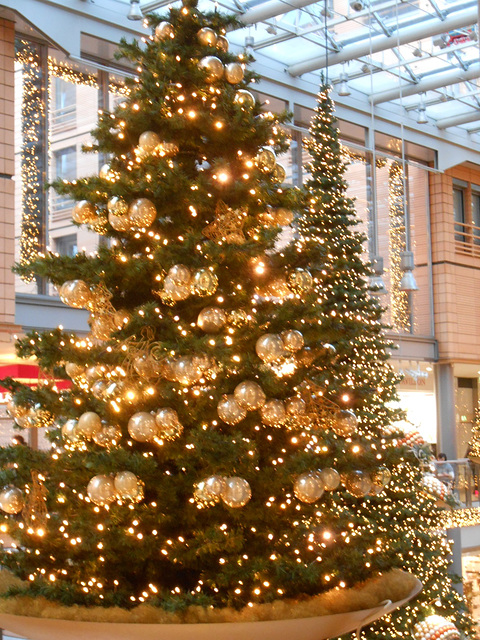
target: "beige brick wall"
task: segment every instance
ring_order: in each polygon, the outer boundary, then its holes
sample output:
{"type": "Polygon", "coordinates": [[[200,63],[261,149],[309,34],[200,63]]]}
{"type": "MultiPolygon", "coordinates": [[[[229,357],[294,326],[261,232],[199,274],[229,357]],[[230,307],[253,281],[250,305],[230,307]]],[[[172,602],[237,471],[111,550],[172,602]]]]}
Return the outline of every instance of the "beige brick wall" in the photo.
{"type": "Polygon", "coordinates": [[[432,237],[433,282],[434,288],[435,331],[439,344],[439,355],[441,360],[461,362],[480,362],[480,257],[464,255],[455,250],[453,206],[453,178],[480,185],[480,172],[468,167],[459,166],[442,175],[438,174],[430,175],[430,190],[432,237]]]}
{"type": "Polygon", "coordinates": [[[15,315],[14,279],[11,270],[14,258],[14,183],[10,178],[14,173],[14,23],[0,18],[0,340],[13,330],[15,315]]]}

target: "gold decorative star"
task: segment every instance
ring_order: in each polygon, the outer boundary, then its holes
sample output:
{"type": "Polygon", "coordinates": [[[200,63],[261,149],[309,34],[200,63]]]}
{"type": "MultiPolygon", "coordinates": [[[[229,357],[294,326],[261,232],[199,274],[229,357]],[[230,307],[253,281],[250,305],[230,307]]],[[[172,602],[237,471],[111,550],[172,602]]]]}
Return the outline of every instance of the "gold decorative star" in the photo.
{"type": "Polygon", "coordinates": [[[243,230],[246,214],[238,210],[233,210],[228,207],[225,202],[220,200],[217,204],[215,212],[215,217],[214,221],[205,227],[202,232],[204,236],[211,240],[218,242],[225,242],[228,244],[243,244],[246,240],[243,230]]]}

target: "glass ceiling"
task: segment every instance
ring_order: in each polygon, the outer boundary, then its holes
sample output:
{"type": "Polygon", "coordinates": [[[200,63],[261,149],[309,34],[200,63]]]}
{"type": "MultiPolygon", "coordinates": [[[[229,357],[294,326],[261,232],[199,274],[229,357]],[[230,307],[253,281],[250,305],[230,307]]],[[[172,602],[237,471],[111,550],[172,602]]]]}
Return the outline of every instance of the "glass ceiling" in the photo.
{"type": "MultiPolygon", "coordinates": [[[[470,132],[480,131],[480,59],[477,33],[478,7],[476,1],[449,0],[328,0],[313,3],[309,0],[200,0],[200,9],[216,7],[238,14],[246,26],[228,34],[229,41],[241,47],[253,41],[253,55],[257,52],[264,56],[263,63],[269,59],[282,63],[291,75],[308,77],[318,84],[320,73],[324,73],[342,95],[346,95],[344,80],[348,83],[348,90],[366,95],[373,105],[381,106],[391,102],[407,110],[420,129],[423,124],[436,124],[441,130],[457,125],[470,132]]],[[[143,12],[158,10],[169,5],[165,0],[145,2],[141,0],[143,12]]]]}

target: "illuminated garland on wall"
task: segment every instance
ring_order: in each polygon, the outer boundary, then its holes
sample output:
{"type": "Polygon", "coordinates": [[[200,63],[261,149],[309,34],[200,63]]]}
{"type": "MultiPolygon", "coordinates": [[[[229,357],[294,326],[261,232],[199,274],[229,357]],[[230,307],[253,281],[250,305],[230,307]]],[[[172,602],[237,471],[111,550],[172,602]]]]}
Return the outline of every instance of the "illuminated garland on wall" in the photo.
{"type": "Polygon", "coordinates": [[[412,327],[408,294],[400,289],[400,284],[403,274],[401,267],[401,253],[406,250],[405,229],[404,194],[404,171],[401,162],[392,162],[389,168],[388,191],[389,217],[389,259],[390,267],[391,323],[394,329],[404,332],[409,333],[412,327]]]}
{"type": "MultiPolygon", "coordinates": [[[[22,40],[17,42],[16,61],[22,64],[22,79],[21,126],[22,137],[21,154],[21,177],[22,191],[21,195],[22,207],[20,247],[20,263],[24,265],[29,263],[32,258],[37,255],[42,248],[43,222],[42,200],[43,178],[43,169],[39,146],[46,121],[45,105],[42,94],[42,73],[40,56],[37,48],[31,43],[22,40]]],[[[31,282],[34,277],[22,275],[22,279],[27,282],[31,282]]]]}
{"type": "MultiPolygon", "coordinates": [[[[46,107],[43,96],[41,58],[36,45],[21,39],[17,44],[15,61],[22,65],[21,125],[22,129],[21,160],[21,194],[20,265],[29,264],[43,249],[44,239],[42,199],[44,184],[41,142],[43,129],[46,125],[46,107]]],[[[97,75],[82,72],[56,60],[49,55],[47,62],[48,68],[48,102],[51,107],[52,85],[51,78],[58,78],[79,86],[88,86],[99,90],[97,75]]],[[[128,95],[129,89],[119,81],[109,81],[109,92],[118,95],[128,95]]],[[[33,276],[21,275],[24,282],[32,282],[33,276]]]]}

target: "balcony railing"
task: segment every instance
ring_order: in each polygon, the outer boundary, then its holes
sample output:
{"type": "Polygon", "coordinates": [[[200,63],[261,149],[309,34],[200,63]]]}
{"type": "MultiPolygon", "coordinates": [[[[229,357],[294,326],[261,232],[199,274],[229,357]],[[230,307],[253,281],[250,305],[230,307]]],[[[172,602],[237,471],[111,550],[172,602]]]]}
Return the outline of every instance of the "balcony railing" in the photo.
{"type": "Polygon", "coordinates": [[[67,196],[55,193],[52,193],[50,197],[50,208],[52,220],[61,220],[70,217],[74,202],[69,198],[67,196]]]}
{"type": "Polygon", "coordinates": [[[480,256],[480,227],[469,223],[465,223],[455,222],[455,248],[456,252],[474,256],[480,256]]]}
{"type": "Polygon", "coordinates": [[[50,111],[51,130],[52,134],[76,127],[76,104],[50,111]]]}

